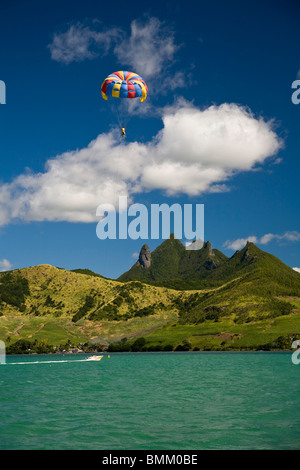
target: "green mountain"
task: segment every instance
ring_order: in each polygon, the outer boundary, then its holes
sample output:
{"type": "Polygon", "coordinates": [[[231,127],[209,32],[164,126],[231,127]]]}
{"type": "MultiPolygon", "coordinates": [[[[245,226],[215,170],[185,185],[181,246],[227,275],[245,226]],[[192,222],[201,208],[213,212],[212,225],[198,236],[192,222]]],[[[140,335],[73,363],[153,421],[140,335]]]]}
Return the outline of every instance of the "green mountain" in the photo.
{"type": "Polygon", "coordinates": [[[121,276],[118,280],[140,280],[154,284],[163,285],[169,288],[175,288],[180,284],[187,289],[201,289],[201,291],[191,295],[183,300],[179,298],[177,302],[181,323],[200,323],[208,319],[218,319],[224,317],[232,317],[236,323],[240,323],[271,318],[291,312],[292,306],[280,297],[288,296],[296,297],[300,295],[300,275],[274,256],[261,250],[252,243],[248,243],[241,251],[238,251],[229,259],[219,251],[212,249],[209,242],[205,243],[200,250],[192,251],[186,251],[181,242],[173,238],[164,241],[152,254],[147,248],[147,266],[143,262],[143,254],[146,246],[142,248],[138,262],[126,273],[121,276]]]}
{"type": "Polygon", "coordinates": [[[117,281],[105,278],[88,270],[69,271],[46,265],[36,266],[0,274],[0,339],[6,342],[10,352],[48,352],[49,348],[82,344],[90,345],[97,344],[100,349],[107,348],[111,350],[190,350],[290,349],[293,338],[300,338],[300,274],[287,266],[274,256],[261,250],[250,242],[229,259],[219,251],[212,248],[208,241],[200,250],[186,250],[181,242],[172,237],[163,243],[151,254],[147,244],[143,246],[137,263],[117,281]]]}
{"type": "Polygon", "coordinates": [[[171,235],[170,239],[166,240],[151,254],[148,245],[143,246],[139,255],[139,259],[131,269],[119,277],[118,281],[138,280],[143,282],[154,283],[177,289],[195,288],[203,286],[199,281],[210,277],[211,273],[224,264],[228,259],[224,254],[217,250],[212,248],[210,242],[206,242],[200,250],[186,250],[182,243],[171,235]]]}
{"type": "Polygon", "coordinates": [[[234,322],[242,323],[276,317],[280,315],[286,315],[292,312],[292,304],[288,303],[285,298],[300,297],[300,277],[297,272],[287,266],[274,256],[264,252],[252,243],[248,243],[241,251],[237,251],[234,255],[210,274],[209,279],[211,283],[220,286],[216,289],[208,290],[203,294],[194,294],[194,303],[183,304],[181,308],[183,321],[190,321],[200,322],[209,317],[215,316],[216,318],[230,316],[234,316],[234,322]]]}
{"type": "Polygon", "coordinates": [[[224,283],[250,273],[257,279],[264,282],[262,288],[265,295],[269,291],[280,293],[285,292],[288,296],[295,286],[298,290],[299,275],[274,256],[261,250],[252,243],[248,242],[242,250],[235,252],[233,256],[229,258],[218,250],[212,248],[210,242],[205,242],[200,250],[186,250],[180,241],[172,237],[165,241],[151,254],[148,245],[143,246],[140,253],[139,259],[131,269],[120,276],[119,281],[137,280],[156,285],[160,285],[181,290],[185,289],[200,289],[220,286],[224,283]],[[144,261],[146,252],[147,262],[144,261]]]}

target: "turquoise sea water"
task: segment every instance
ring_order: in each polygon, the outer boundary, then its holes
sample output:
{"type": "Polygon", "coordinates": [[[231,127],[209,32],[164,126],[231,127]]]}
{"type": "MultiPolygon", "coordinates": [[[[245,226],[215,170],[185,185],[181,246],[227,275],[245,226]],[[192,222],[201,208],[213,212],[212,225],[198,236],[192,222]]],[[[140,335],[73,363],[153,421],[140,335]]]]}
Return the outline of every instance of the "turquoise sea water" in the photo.
{"type": "Polygon", "coordinates": [[[292,365],[290,353],[134,353],[128,354],[112,354],[110,359],[106,356],[99,362],[78,362],[86,356],[8,356],[6,365],[0,365],[0,449],[103,449],[107,450],[124,449],[133,450],[267,449],[300,449],[300,366],[292,365]]]}

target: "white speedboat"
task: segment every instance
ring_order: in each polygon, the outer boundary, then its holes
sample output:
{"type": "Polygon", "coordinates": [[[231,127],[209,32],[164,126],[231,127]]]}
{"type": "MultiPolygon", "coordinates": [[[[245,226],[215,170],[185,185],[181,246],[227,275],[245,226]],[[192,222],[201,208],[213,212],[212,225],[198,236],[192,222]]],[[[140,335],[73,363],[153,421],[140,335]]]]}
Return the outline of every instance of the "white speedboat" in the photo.
{"type": "Polygon", "coordinates": [[[91,356],[86,359],[86,361],[100,361],[103,357],[104,356],[99,356],[93,355],[95,356],[91,356]]]}

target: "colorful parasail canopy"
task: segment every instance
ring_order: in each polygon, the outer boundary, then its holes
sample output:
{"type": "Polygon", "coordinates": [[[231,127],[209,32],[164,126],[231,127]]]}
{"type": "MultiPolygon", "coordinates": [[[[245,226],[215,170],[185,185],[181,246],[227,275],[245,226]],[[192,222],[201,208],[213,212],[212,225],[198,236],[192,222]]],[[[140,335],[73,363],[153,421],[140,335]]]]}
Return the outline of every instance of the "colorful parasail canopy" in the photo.
{"type": "Polygon", "coordinates": [[[111,74],[105,79],[101,87],[102,95],[103,99],[107,100],[109,97],[120,98],[139,98],[142,103],[147,97],[148,88],[145,81],[137,74],[132,72],[124,71],[119,71],[111,74]]]}

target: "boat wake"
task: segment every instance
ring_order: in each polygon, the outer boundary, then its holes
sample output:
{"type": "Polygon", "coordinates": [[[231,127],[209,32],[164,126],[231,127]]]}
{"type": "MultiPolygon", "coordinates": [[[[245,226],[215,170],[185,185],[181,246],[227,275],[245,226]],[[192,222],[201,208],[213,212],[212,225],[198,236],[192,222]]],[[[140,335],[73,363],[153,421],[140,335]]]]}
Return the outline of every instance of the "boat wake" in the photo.
{"type": "Polygon", "coordinates": [[[94,360],[88,359],[83,359],[79,360],[66,360],[48,361],[33,361],[19,362],[11,363],[9,362],[2,365],[23,365],[42,364],[54,364],[69,363],[88,362],[94,362],[94,360]]]}

